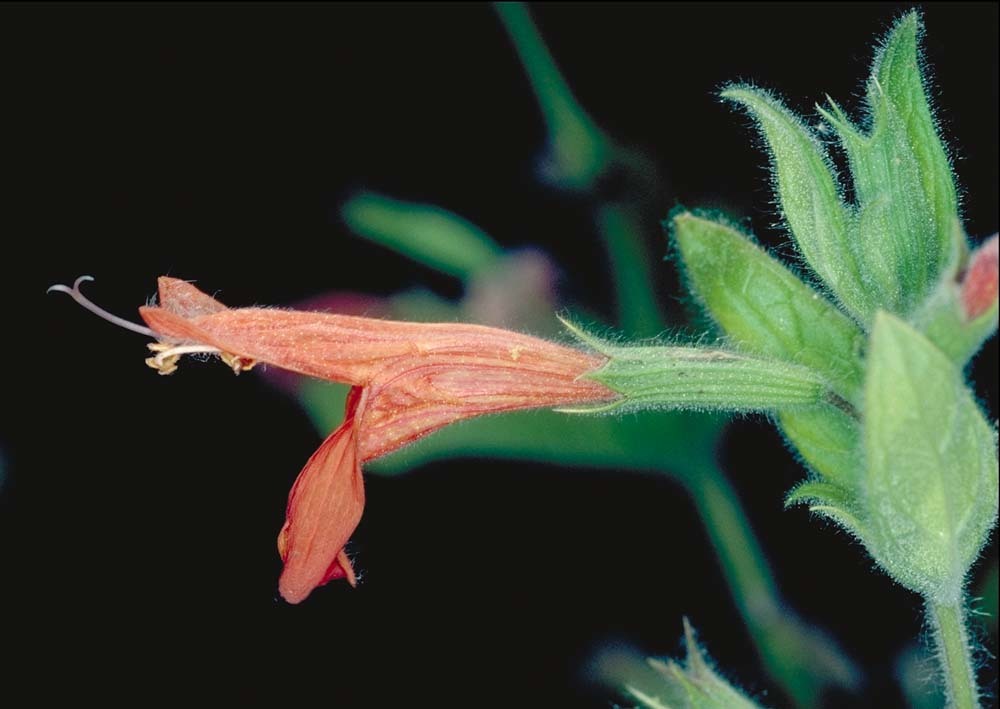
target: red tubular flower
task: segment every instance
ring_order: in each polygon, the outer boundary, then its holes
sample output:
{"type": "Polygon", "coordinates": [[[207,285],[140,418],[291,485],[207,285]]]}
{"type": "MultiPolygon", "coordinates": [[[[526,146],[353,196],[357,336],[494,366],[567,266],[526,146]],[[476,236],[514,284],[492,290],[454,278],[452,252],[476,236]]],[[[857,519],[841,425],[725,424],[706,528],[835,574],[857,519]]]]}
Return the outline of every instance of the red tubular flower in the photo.
{"type": "Polygon", "coordinates": [[[261,308],[230,309],[186,282],[162,276],[159,280],[159,305],[139,308],[149,330],[106,314],[83,297],[77,287],[55,286],[98,314],[159,340],[149,348],[157,353],[146,362],[163,374],[173,373],[182,354],[199,352],[219,355],[237,373],[261,362],[302,374],[354,385],[347,400],[344,423],[326,439],[306,464],[289,494],[286,522],[278,537],[278,548],[285,565],[279,583],[280,594],[290,603],[301,602],[317,587],[339,577],[354,585],[355,575],[343,548],[360,520],[365,500],[360,466],[453,422],[476,416],[520,409],[610,402],[619,395],[582,375],[604,364],[605,358],[507,330],[466,324],[419,324],[342,315],[261,308]]]}

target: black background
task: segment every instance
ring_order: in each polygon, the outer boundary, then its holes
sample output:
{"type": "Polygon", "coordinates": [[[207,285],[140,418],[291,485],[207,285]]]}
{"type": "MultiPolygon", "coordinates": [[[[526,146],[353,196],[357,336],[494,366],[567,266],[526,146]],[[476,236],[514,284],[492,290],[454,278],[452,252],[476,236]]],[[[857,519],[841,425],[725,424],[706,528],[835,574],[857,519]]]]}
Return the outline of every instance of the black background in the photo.
{"type": "MultiPolygon", "coordinates": [[[[533,167],[545,138],[538,111],[500,24],[489,6],[175,5],[0,6],[4,197],[4,397],[0,445],[7,463],[0,510],[7,662],[2,691],[145,703],[161,696],[246,704],[318,701],[334,706],[607,706],[610,699],[580,676],[589,654],[607,640],[627,641],[653,654],[677,654],[681,615],[690,616],[721,668],[776,707],[786,700],[765,682],[689,500],[669,479],[470,461],[433,465],[402,479],[369,478],[367,511],[351,547],[365,580],[357,591],[335,583],[296,608],[275,599],[279,563],[274,546],[289,485],[320,439],[298,407],[255,377],[232,378],[216,367],[187,366],[175,377],[161,379],[145,368],[143,339],[98,322],[45,288],[87,272],[99,278],[88,292],[111,311],[129,315],[153,293],[160,273],[197,280],[230,304],[285,304],[333,287],[385,294],[417,284],[457,297],[458,284],[350,236],[337,217],[338,204],[361,187],[446,206],[482,226],[505,246],[539,245],[561,262],[565,293],[611,318],[608,273],[584,204],[540,185],[533,167]]],[[[611,135],[650,154],[667,179],[661,213],[677,204],[719,206],[746,217],[766,244],[786,243],[773,224],[765,162],[744,120],[717,102],[712,92],[729,79],[751,79],[778,90],[801,112],[828,93],[855,108],[875,39],[908,4],[535,5],[536,19],[580,100],[611,135]]],[[[774,564],[782,590],[803,615],[831,629],[869,674],[863,706],[897,706],[892,665],[897,652],[923,632],[920,601],[877,572],[861,549],[801,511],[781,512],[782,495],[803,476],[766,420],[745,419],[733,424],[722,457],[774,564]]],[[[997,4],[926,4],[926,49],[965,200],[966,229],[978,237],[997,230],[997,4]]],[[[996,413],[995,341],[971,371],[993,419],[996,413]]],[[[664,304],[679,318],[672,264],[660,265],[664,304]]]]}

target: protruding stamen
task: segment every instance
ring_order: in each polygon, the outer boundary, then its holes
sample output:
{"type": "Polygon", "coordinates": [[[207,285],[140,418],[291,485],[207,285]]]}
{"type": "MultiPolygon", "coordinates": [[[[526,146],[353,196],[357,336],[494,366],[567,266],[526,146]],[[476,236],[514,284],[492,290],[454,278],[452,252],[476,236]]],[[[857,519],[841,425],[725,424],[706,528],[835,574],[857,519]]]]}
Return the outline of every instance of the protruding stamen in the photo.
{"type": "Polygon", "coordinates": [[[156,353],[153,357],[149,357],[145,361],[148,366],[157,370],[160,375],[171,375],[177,368],[177,364],[181,356],[187,354],[215,354],[238,375],[253,368],[257,362],[249,358],[222,351],[216,347],[204,345],[190,345],[176,346],[170,343],[161,342],[147,344],[149,350],[156,353]]]}
{"type": "Polygon", "coordinates": [[[223,362],[229,366],[237,376],[244,371],[248,371],[254,367],[257,363],[256,361],[242,356],[224,352],[219,355],[223,362]]]}
{"type": "Polygon", "coordinates": [[[177,370],[177,365],[180,355],[175,355],[158,361],[156,357],[149,357],[144,360],[147,366],[157,370],[158,374],[163,375],[169,375],[177,370]]]}
{"type": "Polygon", "coordinates": [[[54,291],[67,293],[80,305],[103,319],[128,330],[154,338],[160,337],[156,332],[146,327],[112,314],[98,306],[83,295],[79,287],[82,282],[95,280],[90,276],[85,275],[76,279],[72,287],[64,285],[53,285],[47,289],[47,293],[54,291]]]}
{"type": "Polygon", "coordinates": [[[158,353],[150,359],[154,362],[150,366],[161,370],[162,373],[163,368],[168,368],[175,363],[181,355],[202,353],[207,354],[222,354],[221,350],[215,347],[206,345],[191,345],[173,346],[167,343],[151,343],[148,347],[150,350],[158,353]]]}

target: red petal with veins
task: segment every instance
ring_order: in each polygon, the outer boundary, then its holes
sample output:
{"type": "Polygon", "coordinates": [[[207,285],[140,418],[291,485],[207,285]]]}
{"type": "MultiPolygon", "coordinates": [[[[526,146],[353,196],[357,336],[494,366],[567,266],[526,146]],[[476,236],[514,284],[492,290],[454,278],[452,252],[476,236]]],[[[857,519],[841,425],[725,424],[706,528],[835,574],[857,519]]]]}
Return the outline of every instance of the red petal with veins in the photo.
{"type": "Polygon", "coordinates": [[[300,603],[316,588],[335,578],[345,578],[354,585],[354,573],[343,548],[360,521],[364,505],[364,492],[356,441],[356,415],[362,392],[355,387],[348,398],[345,421],[334,433],[330,435],[308,461],[291,489],[286,514],[286,522],[278,536],[278,548],[285,565],[279,581],[279,591],[286,602],[300,603]]]}
{"type": "Polygon", "coordinates": [[[588,363],[588,369],[566,368],[563,363],[537,361],[528,366],[507,356],[484,356],[459,360],[446,355],[428,355],[415,362],[401,362],[381,372],[368,389],[369,394],[359,427],[359,449],[362,463],[384,455],[451,423],[481,415],[522,409],[597,403],[614,399],[617,395],[595,381],[579,378],[582,373],[600,364],[600,360],[588,363]]]}

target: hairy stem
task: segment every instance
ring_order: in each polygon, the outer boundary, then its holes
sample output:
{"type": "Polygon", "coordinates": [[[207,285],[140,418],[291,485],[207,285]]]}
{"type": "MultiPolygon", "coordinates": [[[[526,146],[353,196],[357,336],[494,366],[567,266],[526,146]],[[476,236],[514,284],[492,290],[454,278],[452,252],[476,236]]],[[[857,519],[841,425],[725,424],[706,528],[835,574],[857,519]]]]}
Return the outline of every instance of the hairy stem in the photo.
{"type": "Polygon", "coordinates": [[[976,709],[979,705],[979,698],[972,661],[971,650],[965,625],[964,611],[960,602],[952,603],[940,603],[928,602],[928,616],[933,629],[938,658],[944,678],[949,709],[976,709]]]}

